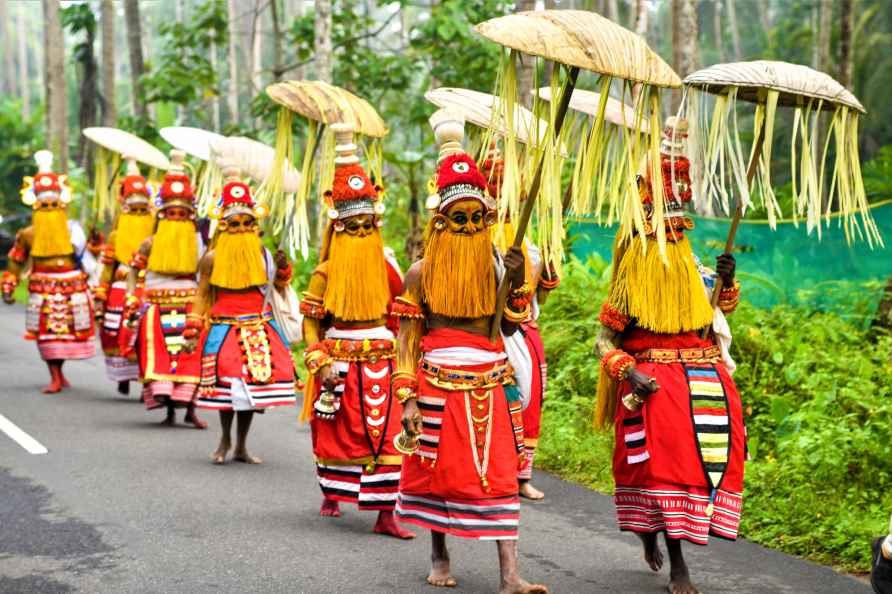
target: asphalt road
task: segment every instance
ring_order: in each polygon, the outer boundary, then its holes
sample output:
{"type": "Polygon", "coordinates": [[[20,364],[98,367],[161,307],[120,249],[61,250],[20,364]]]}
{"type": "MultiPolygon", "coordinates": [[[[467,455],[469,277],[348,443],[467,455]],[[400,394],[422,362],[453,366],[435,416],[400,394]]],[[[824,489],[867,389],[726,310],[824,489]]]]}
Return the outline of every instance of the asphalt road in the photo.
{"type": "MultiPolygon", "coordinates": [[[[147,413],[136,399],[120,399],[105,378],[101,358],[65,365],[74,388],[58,396],[39,394],[47,375],[34,346],[21,340],[24,311],[18,307],[0,309],[0,413],[48,448],[48,454],[33,455],[0,432],[0,593],[106,592],[110,593],[385,592],[436,592],[424,584],[429,554],[428,534],[408,543],[371,534],[375,513],[346,508],[342,519],[321,519],[317,514],[321,495],[315,482],[308,428],[297,425],[294,411],[278,409],[255,419],[250,447],[266,464],[213,466],[208,457],[218,437],[215,415],[202,413],[211,424],[209,431],[160,427],[161,413],[147,413]]],[[[539,472],[536,483],[548,493],[548,500],[522,507],[520,568],[527,579],[548,584],[554,592],[664,593],[668,570],[656,575],[645,567],[636,538],[616,530],[610,498],[539,472]]],[[[707,593],[817,593],[870,592],[864,584],[826,568],[743,542],[714,542],[705,548],[686,547],[695,582],[707,593]]],[[[458,592],[494,592],[497,586],[495,544],[449,539],[458,592]]]]}

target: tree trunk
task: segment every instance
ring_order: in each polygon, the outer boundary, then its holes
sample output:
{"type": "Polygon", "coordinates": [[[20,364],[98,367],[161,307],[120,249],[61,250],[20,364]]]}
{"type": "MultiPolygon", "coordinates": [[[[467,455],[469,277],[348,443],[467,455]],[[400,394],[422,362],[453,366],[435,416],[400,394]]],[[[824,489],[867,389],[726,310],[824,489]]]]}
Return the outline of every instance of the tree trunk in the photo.
{"type": "Polygon", "coordinates": [[[738,61],[742,60],[742,53],[740,35],[736,15],[735,0],[726,0],[728,23],[729,28],[731,33],[733,54],[734,61],[738,61]]]}
{"type": "Polygon", "coordinates": [[[830,42],[833,25],[832,22],[833,0],[821,0],[820,4],[818,36],[818,64],[817,69],[828,74],[831,67],[830,60],[830,42]]]}
{"type": "Polygon", "coordinates": [[[719,63],[725,62],[725,52],[723,42],[723,34],[721,14],[722,4],[721,0],[716,0],[713,5],[713,24],[714,42],[717,50],[719,63]]]}
{"type": "Polygon", "coordinates": [[[31,82],[29,70],[29,62],[28,39],[26,34],[25,19],[25,9],[24,4],[19,3],[17,7],[16,18],[17,45],[18,47],[18,74],[19,82],[18,86],[21,93],[22,103],[22,114],[25,119],[30,119],[31,87],[31,82]]]}
{"type": "Polygon", "coordinates": [[[769,0],[758,0],[757,4],[758,8],[761,25],[767,38],[772,26],[771,16],[769,4],[769,0]]]}
{"type": "Polygon", "coordinates": [[[17,71],[15,62],[16,58],[16,54],[13,43],[13,22],[10,18],[8,0],[0,0],[0,36],[3,42],[2,50],[4,55],[4,67],[5,71],[1,83],[0,90],[9,95],[15,97],[21,94],[18,88],[16,75],[17,71]]]}
{"type": "Polygon", "coordinates": [[[208,49],[209,53],[209,60],[210,66],[215,78],[218,82],[218,87],[214,92],[211,98],[212,122],[213,130],[219,133],[221,129],[221,118],[219,86],[219,79],[217,65],[217,53],[216,32],[211,30],[211,35],[210,44],[208,49]]]}
{"type": "Polygon", "coordinates": [[[60,4],[55,0],[42,0],[44,20],[43,32],[44,36],[45,68],[45,96],[47,131],[47,144],[56,157],[56,168],[59,172],[68,173],[68,161],[66,103],[66,95],[64,71],[64,39],[60,16],[60,4]]]}
{"type": "Polygon", "coordinates": [[[649,6],[647,0],[635,0],[634,11],[634,30],[636,34],[646,38],[648,31],[648,19],[649,15],[648,10],[649,6]]]}
{"type": "Polygon", "coordinates": [[[144,73],[144,65],[142,43],[140,11],[138,0],[124,0],[124,4],[130,67],[131,83],[131,93],[132,109],[135,117],[148,121],[148,112],[141,78],[144,73]]]}
{"type": "Polygon", "coordinates": [[[252,83],[256,92],[261,92],[262,88],[262,81],[261,77],[262,73],[262,39],[263,35],[262,26],[262,13],[263,7],[261,4],[262,0],[255,0],[255,5],[252,24],[252,46],[251,63],[252,83]]]}
{"type": "MultiPolygon", "coordinates": [[[[94,50],[95,44],[95,32],[87,29],[85,43],[86,49],[83,58],[80,62],[82,79],[80,85],[78,122],[80,130],[97,125],[97,109],[100,97],[98,85],[98,73],[94,50]]],[[[78,143],[77,160],[83,166],[89,177],[92,177],[93,169],[93,143],[88,143],[85,136],[78,134],[78,143]]]]}
{"type": "Polygon", "coordinates": [[[852,38],[853,32],[853,0],[841,0],[840,5],[840,38],[839,81],[845,87],[852,90],[853,63],[852,38]]]}
{"type": "Polygon", "coordinates": [[[114,31],[115,9],[113,0],[102,0],[101,9],[102,63],[102,92],[101,96],[102,116],[102,122],[104,126],[114,127],[117,120],[115,98],[115,36],[114,31]]]}
{"type": "Polygon", "coordinates": [[[229,79],[227,89],[227,101],[229,113],[229,122],[236,125],[239,121],[239,100],[238,93],[239,91],[237,57],[236,48],[238,41],[238,36],[236,26],[236,15],[237,13],[236,0],[228,0],[227,4],[228,16],[227,27],[228,25],[228,45],[229,79]]]}
{"type": "MultiPolygon", "coordinates": [[[[531,108],[532,102],[532,93],[534,81],[534,70],[536,59],[532,56],[521,53],[519,56],[519,62],[517,66],[517,86],[518,98],[521,104],[531,108]]],[[[533,11],[536,9],[536,0],[517,0],[515,4],[516,8],[516,12],[533,11]]]]}
{"type": "Polygon", "coordinates": [[[333,79],[332,52],[332,41],[331,37],[332,23],[332,0],[315,0],[315,63],[316,79],[331,83],[333,79]]]}
{"type": "Polygon", "coordinates": [[[620,20],[618,4],[617,0],[606,0],[606,15],[610,20],[614,22],[619,23],[620,20]]]}
{"type": "Polygon", "coordinates": [[[270,5],[273,30],[273,76],[275,81],[281,80],[282,74],[281,69],[283,65],[282,40],[283,35],[280,26],[279,17],[279,13],[277,5],[277,0],[271,0],[270,5]]]}

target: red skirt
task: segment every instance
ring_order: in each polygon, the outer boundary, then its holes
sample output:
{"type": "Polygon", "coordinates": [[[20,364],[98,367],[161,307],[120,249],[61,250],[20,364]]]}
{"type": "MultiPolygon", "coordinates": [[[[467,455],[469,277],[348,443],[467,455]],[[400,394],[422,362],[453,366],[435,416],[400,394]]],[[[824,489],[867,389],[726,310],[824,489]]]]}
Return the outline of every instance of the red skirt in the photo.
{"type": "Polygon", "coordinates": [[[87,278],[83,272],[77,269],[60,272],[32,272],[29,282],[29,299],[26,314],[26,339],[36,340],[41,357],[45,360],[87,359],[93,357],[95,352],[92,299],[86,282],[87,278]]]}
{"type": "MultiPolygon", "coordinates": [[[[519,505],[517,475],[519,460],[515,431],[520,423],[519,405],[515,414],[517,422],[513,421],[504,387],[499,385],[487,390],[447,390],[435,385],[425,373],[419,371],[418,405],[423,417],[420,453],[404,457],[397,511],[400,520],[432,530],[466,538],[489,539],[516,539],[519,521],[519,505]],[[490,424],[476,422],[474,418],[488,418],[490,424]]],[[[427,334],[422,347],[425,352],[444,347],[470,347],[495,353],[503,351],[501,345],[494,345],[484,338],[457,330],[439,329],[427,334]]],[[[448,368],[478,373],[492,370],[496,364],[452,366],[448,368]]]]}
{"type": "Polygon", "coordinates": [[[197,349],[190,354],[183,349],[184,340],[182,334],[185,327],[186,316],[192,309],[192,303],[152,303],[144,313],[140,325],[137,345],[139,356],[140,374],[145,384],[143,394],[146,408],[150,410],[162,406],[166,400],[189,405],[196,397],[201,371],[201,352],[197,349]]]}
{"type": "Polygon", "coordinates": [[[200,341],[201,373],[198,407],[219,411],[250,410],[275,406],[294,406],[296,401],[294,363],[289,349],[276,327],[269,309],[262,313],[263,295],[259,290],[246,292],[217,289],[217,298],[210,312],[211,326],[203,333],[200,341]]]}
{"type": "Polygon", "coordinates": [[[532,358],[532,367],[531,398],[527,406],[523,411],[524,443],[526,450],[526,455],[522,466],[518,474],[518,480],[529,480],[532,475],[533,462],[540,435],[542,408],[544,400],[547,380],[547,367],[541,335],[535,321],[522,324],[521,328],[527,348],[532,358]]]}
{"type": "MultiPolygon", "coordinates": [[[[621,398],[632,390],[626,381],[618,386],[615,426],[614,476],[616,485],[615,500],[620,529],[646,533],[665,531],[669,537],[706,545],[710,534],[731,540],[736,539],[741,515],[745,452],[745,434],[740,396],[732,379],[722,364],[696,364],[639,362],[636,369],[656,379],[661,389],[647,398],[641,410],[632,413],[622,405],[621,398]]],[[[653,348],[673,349],[700,348],[712,345],[692,333],[681,335],[657,335],[635,329],[624,340],[623,348],[632,354],[653,348]]]]}

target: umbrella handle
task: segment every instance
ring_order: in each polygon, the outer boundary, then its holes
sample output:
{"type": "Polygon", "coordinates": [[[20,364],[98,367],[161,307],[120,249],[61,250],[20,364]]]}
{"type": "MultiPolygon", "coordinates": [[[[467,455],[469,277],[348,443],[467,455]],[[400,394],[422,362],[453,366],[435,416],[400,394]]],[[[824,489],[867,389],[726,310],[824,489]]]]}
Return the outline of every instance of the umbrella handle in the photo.
{"type": "MultiPolygon", "coordinates": [[[[747,188],[751,186],[757,170],[764,144],[764,133],[765,123],[763,119],[754,142],[754,147],[747,170],[746,176],[747,188]]],[[[730,253],[733,249],[737,231],[743,214],[743,205],[738,197],[734,218],[733,217],[726,241],[724,253],[730,253]]],[[[711,305],[713,309],[718,305],[721,291],[723,287],[723,281],[721,277],[717,275],[711,297],[711,305]]],[[[701,333],[701,338],[706,338],[712,325],[704,327],[701,333]]]]}
{"type": "MultiPolygon", "coordinates": [[[[515,237],[512,245],[517,248],[522,245],[526,229],[529,223],[540,188],[545,155],[543,154],[539,161],[526,199],[523,205],[517,224],[515,237]]],[[[567,84],[563,90],[556,114],[554,125],[555,137],[559,138],[560,134],[580,69],[574,66],[569,69],[567,84]]],[[[495,342],[499,336],[503,310],[506,304],[510,285],[507,279],[507,270],[498,287],[496,306],[490,330],[490,340],[495,342]]]]}

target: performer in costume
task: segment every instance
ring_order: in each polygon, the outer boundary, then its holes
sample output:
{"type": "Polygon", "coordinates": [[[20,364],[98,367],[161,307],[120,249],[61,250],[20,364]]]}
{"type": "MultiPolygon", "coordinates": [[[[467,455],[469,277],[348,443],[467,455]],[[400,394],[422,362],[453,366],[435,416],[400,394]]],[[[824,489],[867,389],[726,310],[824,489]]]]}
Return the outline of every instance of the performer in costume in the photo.
{"type": "Polygon", "coordinates": [[[254,203],[248,186],[240,181],[238,169],[226,167],[223,172],[226,182],[212,216],[219,217],[211,247],[199,262],[199,284],[192,311],[186,316],[186,350],[191,352],[200,340],[201,372],[198,407],[219,411],[222,431],[220,443],[211,456],[214,464],[223,464],[231,446],[231,428],[234,416],[238,417],[234,460],[255,464],[263,461],[247,452],[246,440],[255,411],[274,406],[293,406],[295,402],[295,373],[290,351],[273,318],[268,291],[287,288],[291,279],[291,267],[284,253],[280,251],[273,257],[260,241],[258,219],[266,214],[264,207],[254,203]]]}
{"type": "Polygon", "coordinates": [[[737,536],[742,504],[745,440],[740,397],[730,374],[734,367],[726,352],[729,336],[723,314],[733,312],[739,299],[739,285],[734,281],[735,261],[729,253],[718,257],[717,270],[724,286],[715,312],[709,302],[715,275],[699,266],[686,235],[694,225],[684,214],[684,204],[691,199],[689,162],[683,155],[686,121],[668,118],[661,146],[662,180],[639,179],[639,190],[647,217],[647,250],[643,251],[639,239],[617,238],[613,259],[613,277],[608,298],[599,315],[603,328],[595,346],[602,368],[597,419],[602,424],[613,422],[615,430],[614,474],[617,516],[620,529],[638,533],[643,542],[645,559],[655,572],[662,566],[663,558],[657,543],[657,533],[664,533],[671,564],[669,591],[676,593],[696,593],[681,551],[681,540],[705,546],[710,535],[734,540],[737,536]],[[663,183],[667,206],[663,221],[653,221],[650,194],[653,183],[663,183]],[[659,223],[666,226],[665,260],[660,254],[654,230],[659,223]]]}
{"type": "Polygon", "coordinates": [[[427,205],[436,211],[428,226],[424,257],[413,265],[406,276],[406,292],[394,303],[393,312],[401,317],[397,370],[392,377],[392,391],[403,404],[404,432],[398,437],[401,450],[412,453],[404,456],[397,511],[399,519],[432,530],[432,566],[427,582],[436,586],[455,586],[446,545],[446,535],[498,541],[502,592],[548,592],[544,586],[530,586],[517,573],[517,548],[519,505],[517,474],[523,450],[521,402],[501,339],[491,343],[489,335],[496,304],[497,270],[503,266],[512,290],[501,331],[509,336],[529,314],[529,293],[523,281],[524,262],[521,250],[512,247],[502,261],[494,251],[488,228],[495,222],[495,202],[485,194],[486,183],[472,158],[462,151],[463,121],[440,111],[431,120],[441,148],[436,193],[427,205]]]}
{"type": "Polygon", "coordinates": [[[412,538],[415,534],[399,526],[393,514],[397,496],[402,458],[392,443],[399,431],[402,410],[389,391],[395,351],[394,324],[388,324],[390,304],[402,291],[402,276],[395,262],[387,261],[379,228],[382,222],[381,188],[371,183],[355,154],[352,124],[333,124],[337,140],[333,188],[325,194],[330,220],[325,232],[320,263],[312,275],[301,304],[307,345],[304,356],[310,374],[302,418],[311,418],[313,446],[323,498],[320,516],[340,516],[339,501],[355,503],[363,510],[379,510],[374,532],[402,538],[412,538]]]}
{"type": "Polygon", "coordinates": [[[124,338],[121,334],[125,300],[127,292],[127,277],[130,271],[129,265],[137,249],[152,232],[154,219],[149,210],[149,197],[152,190],[141,175],[135,161],[128,158],[126,175],[122,180],[120,194],[121,212],[102,252],[102,270],[99,284],[94,290],[97,320],[100,324],[100,342],[105,355],[107,377],[118,385],[118,393],[128,394],[130,381],[139,379],[140,373],[134,352],[129,356],[122,356],[120,341],[124,338]]]}
{"type": "MultiPolygon", "coordinates": [[[[520,496],[533,500],[544,499],[544,493],[531,484],[534,458],[540,435],[542,409],[547,383],[547,365],[542,338],[538,326],[540,306],[545,303],[550,292],[559,286],[560,280],[554,269],[546,269],[537,246],[525,238],[523,249],[525,264],[525,281],[533,291],[529,317],[520,325],[519,332],[523,339],[521,347],[525,350],[524,358],[529,360],[530,368],[524,371],[523,388],[525,404],[523,414],[525,457],[518,474],[520,496]]],[[[501,191],[502,175],[504,164],[498,150],[493,146],[482,165],[481,170],[486,179],[489,194],[498,201],[501,191]]],[[[504,253],[513,240],[515,233],[512,223],[508,220],[492,227],[493,240],[497,248],[504,253]]]]}
{"type": "Polygon", "coordinates": [[[129,319],[139,320],[135,350],[138,354],[140,376],[143,382],[142,398],[147,410],[165,407],[167,413],[163,423],[171,426],[175,424],[175,407],[186,407],[184,421],[204,430],[208,425],[198,417],[195,411],[201,368],[201,353],[184,351],[184,335],[187,317],[191,311],[197,288],[196,274],[203,245],[197,229],[193,190],[183,168],[184,152],[171,151],[171,164],[156,199],[157,223],[154,233],[144,240],[133,255],[128,277],[126,305],[129,319]]]}
{"type": "Polygon", "coordinates": [[[14,304],[13,294],[29,257],[31,261],[25,339],[36,340],[40,355],[46,361],[51,377],[50,383],[43,389],[43,393],[56,393],[69,386],[62,369],[65,360],[91,358],[95,353],[92,303],[87,283],[89,272],[81,268],[87,242],[84,232],[77,222],[67,219],[66,207],[72,198],[64,175],[57,175],[51,170],[53,155],[48,151],[40,151],[34,155],[39,171],[33,178],[25,177],[22,193],[23,202],[33,208],[32,225],[18,232],[13,247],[9,253],[8,267],[0,280],[4,302],[14,304]]]}

